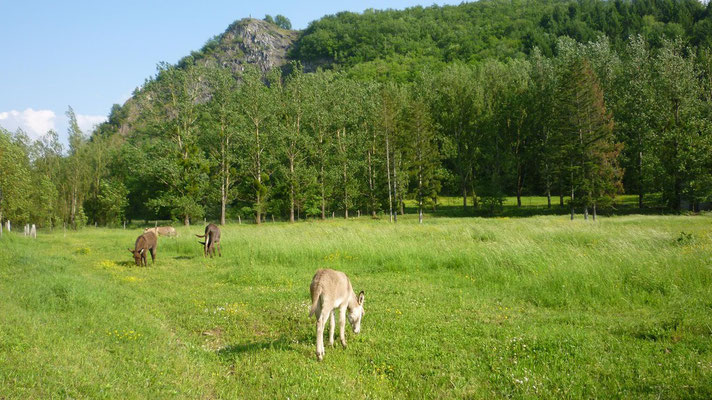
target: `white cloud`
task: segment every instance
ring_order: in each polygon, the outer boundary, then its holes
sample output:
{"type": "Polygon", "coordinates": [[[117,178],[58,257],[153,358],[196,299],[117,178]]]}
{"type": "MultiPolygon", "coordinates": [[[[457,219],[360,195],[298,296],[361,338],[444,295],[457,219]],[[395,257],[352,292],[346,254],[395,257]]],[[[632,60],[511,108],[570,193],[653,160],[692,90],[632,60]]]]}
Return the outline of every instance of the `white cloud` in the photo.
{"type": "Polygon", "coordinates": [[[5,112],[0,112],[0,123],[6,130],[14,131],[18,128],[22,128],[31,138],[36,139],[40,137],[51,129],[55,129],[56,114],[51,110],[35,110],[28,108],[23,111],[12,110],[5,112]]]}
{"type": "Polygon", "coordinates": [[[80,128],[85,135],[92,133],[97,125],[107,120],[107,116],[97,115],[90,115],[76,114],[77,122],[80,128]]]}
{"type": "MultiPolygon", "coordinates": [[[[36,110],[29,108],[23,111],[11,110],[10,111],[0,112],[0,126],[12,132],[16,131],[19,128],[26,132],[31,139],[36,140],[52,129],[58,131],[61,139],[66,136],[67,123],[64,118],[58,119],[54,111],[50,110],[36,110]]],[[[107,116],[97,115],[92,115],[76,114],[77,122],[80,128],[85,135],[91,134],[97,125],[107,120],[107,116]]]]}

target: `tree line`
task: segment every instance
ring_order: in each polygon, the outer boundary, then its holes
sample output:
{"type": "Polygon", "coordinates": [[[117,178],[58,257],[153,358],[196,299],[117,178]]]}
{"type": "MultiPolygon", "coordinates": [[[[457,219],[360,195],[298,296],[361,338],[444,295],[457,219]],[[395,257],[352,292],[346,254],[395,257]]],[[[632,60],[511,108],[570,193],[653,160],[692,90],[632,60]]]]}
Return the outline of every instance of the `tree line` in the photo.
{"type": "Polygon", "coordinates": [[[568,207],[586,215],[609,205],[617,193],[636,193],[642,208],[646,197],[661,195],[662,206],[676,211],[684,203],[693,208],[712,197],[712,56],[709,50],[685,45],[682,40],[663,40],[657,47],[641,36],[635,36],[619,51],[604,37],[584,45],[566,37],[558,39],[555,56],[548,57],[536,49],[527,57],[471,63],[453,62],[436,71],[423,69],[408,83],[361,80],[345,71],[304,72],[298,63],[263,74],[249,67],[240,72],[197,63],[179,68],[164,63],[134,96],[139,111],[128,119],[125,108],[115,107],[108,121],[88,137],[81,132],[70,108],[69,148],[64,151],[53,131],[33,143],[21,131],[0,133],[0,217],[46,225],[118,224],[127,218],[172,219],[186,223],[204,219],[253,218],[258,225],[269,215],[290,220],[361,214],[383,215],[394,220],[404,213],[406,199],[414,202],[420,215],[436,207],[439,195],[461,196],[463,210],[482,209],[494,214],[501,210],[504,195],[533,195],[547,195],[550,207],[568,207]]]}

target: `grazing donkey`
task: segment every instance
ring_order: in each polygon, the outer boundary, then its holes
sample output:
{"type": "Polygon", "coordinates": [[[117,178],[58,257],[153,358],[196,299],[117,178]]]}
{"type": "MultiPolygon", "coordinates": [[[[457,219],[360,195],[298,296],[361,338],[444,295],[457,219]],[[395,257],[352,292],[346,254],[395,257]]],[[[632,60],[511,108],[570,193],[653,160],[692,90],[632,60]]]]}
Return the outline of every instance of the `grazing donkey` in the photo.
{"type": "Polygon", "coordinates": [[[135,250],[128,249],[133,255],[137,266],[147,266],[147,260],[146,253],[150,252],[152,259],[152,263],[155,263],[155,255],[157,247],[157,235],[153,232],[146,232],[138,237],[135,243],[135,250]]]}
{"type": "Polygon", "coordinates": [[[219,256],[221,257],[221,251],[220,238],[221,234],[219,229],[216,225],[212,223],[206,226],[204,235],[195,235],[201,238],[205,238],[205,242],[198,242],[204,245],[204,257],[210,256],[212,258],[215,252],[215,248],[217,247],[219,256]]]}
{"type": "Polygon", "coordinates": [[[312,280],[310,290],[312,305],[309,316],[316,315],[316,352],[317,360],[322,361],[324,354],[323,333],[326,322],[330,319],[330,334],[329,343],[333,348],[334,340],[335,315],[334,310],[338,308],[340,312],[339,320],[340,326],[340,339],[342,346],[346,348],[345,331],[344,333],[346,315],[356,335],[360,332],[361,319],[365,313],[363,305],[365,296],[363,290],[356,297],[349,279],[343,272],[327,269],[322,269],[317,271],[312,280]]]}
{"type": "Polygon", "coordinates": [[[148,228],[144,229],[144,233],[148,232],[152,232],[158,235],[159,236],[166,236],[173,237],[177,236],[177,232],[174,227],[168,226],[160,226],[162,227],[148,228]]]}

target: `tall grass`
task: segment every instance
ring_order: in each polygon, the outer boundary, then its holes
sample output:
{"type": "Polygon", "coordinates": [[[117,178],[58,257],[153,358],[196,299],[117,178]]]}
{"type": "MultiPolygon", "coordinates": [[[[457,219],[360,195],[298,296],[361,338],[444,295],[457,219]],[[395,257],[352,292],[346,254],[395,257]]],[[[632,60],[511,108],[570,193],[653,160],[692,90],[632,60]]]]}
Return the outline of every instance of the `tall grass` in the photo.
{"type": "Polygon", "coordinates": [[[194,235],[203,227],[178,228],[180,237],[159,239],[157,264],[136,268],[128,251],[140,230],[85,229],[76,233],[42,235],[35,240],[7,233],[0,240],[0,398],[82,397],[105,398],[274,398],[510,397],[525,398],[712,398],[712,216],[695,217],[639,216],[600,218],[598,222],[570,221],[566,217],[431,219],[421,226],[408,217],[393,225],[383,220],[335,220],[294,224],[232,225],[223,228],[223,258],[205,259],[194,235]],[[366,311],[360,336],[347,333],[348,349],[327,347],[324,362],[316,363],[314,321],[309,319],[308,285],[316,268],[345,270],[357,291],[366,290],[366,311]]]}

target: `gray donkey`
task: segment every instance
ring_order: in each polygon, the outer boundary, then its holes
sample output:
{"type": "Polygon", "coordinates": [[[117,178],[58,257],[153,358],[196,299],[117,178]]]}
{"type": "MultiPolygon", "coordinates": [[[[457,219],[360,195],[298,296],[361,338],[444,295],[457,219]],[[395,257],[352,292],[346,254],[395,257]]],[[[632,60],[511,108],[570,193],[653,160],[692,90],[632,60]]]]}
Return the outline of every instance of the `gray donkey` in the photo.
{"type": "Polygon", "coordinates": [[[321,269],[316,272],[310,286],[312,305],[309,316],[316,315],[316,352],[317,360],[322,361],[325,352],[323,341],[323,334],[326,322],[330,319],[330,337],[329,344],[333,347],[334,341],[335,315],[334,310],[338,308],[340,312],[339,320],[340,326],[340,339],[342,346],[346,348],[345,330],[345,320],[347,316],[355,334],[360,332],[361,319],[365,313],[363,305],[365,296],[362,290],[357,297],[354,292],[349,279],[343,272],[327,269],[321,269]]]}
{"type": "Polygon", "coordinates": [[[212,223],[206,226],[204,235],[195,235],[201,238],[205,238],[205,242],[198,242],[204,245],[204,257],[210,256],[212,258],[215,252],[215,248],[217,247],[219,256],[221,257],[221,253],[220,236],[221,236],[220,229],[216,225],[212,223]]]}

